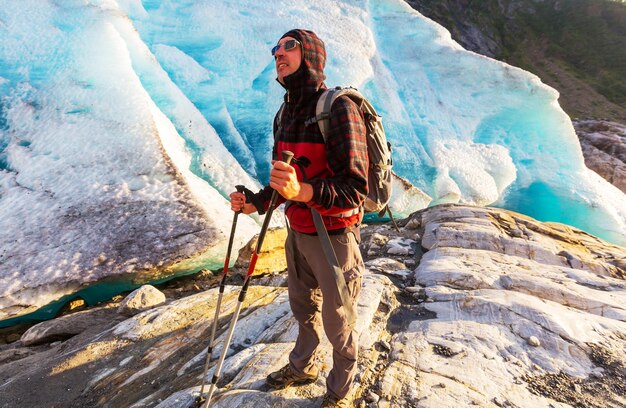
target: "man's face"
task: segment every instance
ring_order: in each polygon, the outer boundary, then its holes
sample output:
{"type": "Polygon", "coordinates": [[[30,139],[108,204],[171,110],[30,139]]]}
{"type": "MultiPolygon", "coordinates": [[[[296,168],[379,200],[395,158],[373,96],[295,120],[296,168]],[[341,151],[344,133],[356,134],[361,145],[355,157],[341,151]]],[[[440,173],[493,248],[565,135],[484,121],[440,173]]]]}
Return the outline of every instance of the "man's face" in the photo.
{"type": "Polygon", "coordinates": [[[302,59],[302,50],[299,41],[294,48],[286,51],[284,46],[287,41],[296,40],[292,37],[284,37],[277,43],[280,47],[276,52],[274,56],[275,58],[275,64],[278,81],[284,85],[283,78],[297,71],[301,65],[302,59]]]}

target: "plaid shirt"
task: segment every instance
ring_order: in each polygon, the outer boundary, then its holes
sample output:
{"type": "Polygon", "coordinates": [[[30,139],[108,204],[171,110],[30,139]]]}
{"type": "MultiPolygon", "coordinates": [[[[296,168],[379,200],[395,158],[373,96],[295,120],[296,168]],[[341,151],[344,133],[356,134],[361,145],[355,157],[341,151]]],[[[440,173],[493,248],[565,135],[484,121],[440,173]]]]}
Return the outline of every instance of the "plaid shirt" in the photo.
{"type": "MultiPolygon", "coordinates": [[[[310,202],[290,206],[286,212],[292,228],[297,231],[307,233],[316,233],[309,206],[321,212],[328,230],[342,229],[360,222],[361,214],[356,214],[349,217],[331,217],[361,206],[367,194],[367,180],[368,160],[366,140],[366,130],[360,109],[348,97],[341,97],[333,104],[326,144],[316,122],[305,127],[305,121],[315,116],[316,104],[321,94],[326,88],[324,82],[325,76],[323,72],[326,56],[323,42],[313,33],[305,30],[293,30],[283,35],[299,39],[303,48],[303,60],[299,70],[284,78],[286,91],[285,106],[281,118],[276,117],[274,121],[274,131],[276,138],[273,153],[274,160],[281,155],[277,153],[287,149],[293,152],[296,159],[304,155],[311,163],[305,170],[304,176],[298,166],[295,166],[299,181],[307,180],[313,186],[313,198],[310,202]]],[[[267,206],[271,195],[271,188],[267,187],[257,193],[267,206]]]]}

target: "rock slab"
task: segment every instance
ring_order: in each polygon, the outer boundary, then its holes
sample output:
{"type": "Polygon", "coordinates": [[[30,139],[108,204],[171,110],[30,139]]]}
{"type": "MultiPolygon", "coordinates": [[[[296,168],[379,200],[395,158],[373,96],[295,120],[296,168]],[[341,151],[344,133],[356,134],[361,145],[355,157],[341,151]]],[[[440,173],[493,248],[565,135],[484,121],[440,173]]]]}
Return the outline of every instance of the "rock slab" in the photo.
{"type": "MultiPolygon", "coordinates": [[[[441,205],[417,212],[400,222],[400,233],[387,224],[363,227],[361,248],[368,266],[358,307],[359,365],[354,389],[355,407],[415,407],[473,406],[496,407],[624,407],[626,336],[626,249],[603,241],[581,231],[560,224],[543,223],[505,210],[454,205],[441,205]],[[407,251],[388,251],[403,246],[407,251]]],[[[29,406],[192,407],[197,405],[208,340],[218,298],[217,288],[173,300],[130,317],[117,314],[117,306],[90,309],[34,326],[19,341],[0,347],[0,407],[29,406]]],[[[324,379],[332,366],[332,350],[325,338],[317,356],[322,375],[314,384],[283,390],[268,390],[263,381],[267,374],[285,364],[297,335],[297,325],[292,316],[285,287],[252,285],[247,295],[214,395],[214,407],[318,407],[325,390],[324,379]]],[[[224,291],[215,347],[204,382],[210,384],[240,288],[228,285],[224,291]]]]}

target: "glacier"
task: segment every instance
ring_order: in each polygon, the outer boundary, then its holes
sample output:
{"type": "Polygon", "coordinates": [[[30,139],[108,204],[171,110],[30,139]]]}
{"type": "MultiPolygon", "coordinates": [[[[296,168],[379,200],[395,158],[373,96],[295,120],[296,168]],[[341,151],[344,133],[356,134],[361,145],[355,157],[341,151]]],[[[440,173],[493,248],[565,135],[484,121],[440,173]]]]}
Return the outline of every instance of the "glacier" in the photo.
{"type": "MultiPolygon", "coordinates": [[[[232,217],[226,197],[238,183],[255,190],[267,181],[272,140],[271,123],[285,92],[276,81],[270,49],[282,34],[293,27],[312,29],[327,43],[327,85],[353,85],[369,97],[381,115],[394,149],[394,171],[433,199],[418,200],[396,193],[391,207],[401,216],[428,205],[452,202],[508,208],[541,220],[566,223],[621,245],[626,245],[626,195],[586,168],[571,120],[558,105],[558,93],[528,72],[462,49],[444,29],[398,0],[360,1],[256,1],[54,0],[0,1],[0,316],[0,320],[24,314],[101,281],[154,280],[203,267],[216,268],[222,262],[232,217]]],[[[258,231],[258,218],[240,217],[236,248],[258,231]]]]}

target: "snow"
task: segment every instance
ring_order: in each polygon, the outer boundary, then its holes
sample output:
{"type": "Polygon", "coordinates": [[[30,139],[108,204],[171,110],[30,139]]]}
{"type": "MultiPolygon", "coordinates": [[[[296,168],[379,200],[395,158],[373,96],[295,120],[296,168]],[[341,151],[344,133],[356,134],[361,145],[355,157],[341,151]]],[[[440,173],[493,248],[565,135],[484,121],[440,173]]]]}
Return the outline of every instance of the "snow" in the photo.
{"type": "MultiPolygon", "coordinates": [[[[52,300],[106,276],[156,266],[162,261],[139,257],[147,248],[119,259],[109,250],[122,242],[148,240],[157,252],[171,241],[163,229],[206,230],[203,262],[216,265],[223,255],[232,217],[226,197],[238,183],[255,190],[268,180],[272,120],[285,92],[276,82],[270,48],[285,31],[298,26],[311,29],[326,41],[328,56],[327,85],[351,85],[363,90],[383,116],[386,130],[394,149],[394,169],[438,203],[447,202],[502,206],[544,220],[565,222],[622,245],[626,243],[626,196],[584,166],[581,150],[569,118],[558,105],[558,93],[529,72],[463,50],[444,29],[398,0],[383,0],[374,2],[289,0],[264,3],[242,0],[225,3],[216,0],[190,1],[94,0],[59,2],[48,0],[0,1],[0,262],[0,296],[20,297],[20,302],[52,300]],[[109,272],[84,266],[114,260],[120,267],[109,272]],[[37,288],[61,281],[69,286],[47,294],[37,288]],[[143,235],[131,235],[138,225],[149,227],[143,235]],[[30,294],[16,295],[22,287],[30,288],[30,294]],[[67,219],[79,220],[68,229],[67,219]]],[[[257,223],[248,217],[242,217],[237,247],[259,229],[257,223]]],[[[413,208],[399,197],[393,197],[402,205],[397,214],[413,208]]],[[[201,248],[189,248],[183,256],[196,257],[201,248]]]]}

